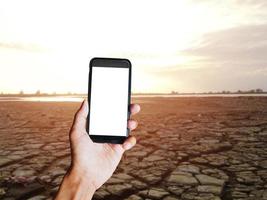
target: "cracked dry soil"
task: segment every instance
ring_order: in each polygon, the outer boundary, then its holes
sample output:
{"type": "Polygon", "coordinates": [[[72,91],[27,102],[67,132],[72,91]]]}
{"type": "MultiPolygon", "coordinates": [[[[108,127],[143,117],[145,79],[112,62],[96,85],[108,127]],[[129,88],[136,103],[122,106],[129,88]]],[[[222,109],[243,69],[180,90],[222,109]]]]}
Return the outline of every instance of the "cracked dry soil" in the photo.
{"type": "MultiPolygon", "coordinates": [[[[161,98],[154,98],[133,98],[132,102],[141,104],[142,109],[141,113],[133,117],[139,121],[139,127],[133,134],[137,136],[138,143],[134,148],[126,153],[123,158],[112,178],[97,191],[94,196],[95,200],[105,199],[112,200],[143,200],[156,199],[173,200],[177,199],[186,200],[267,200],[267,97],[197,97],[161,98]]],[[[60,102],[0,102],[0,199],[10,200],[19,199],[29,199],[33,200],[52,199],[70,163],[70,155],[68,139],[68,132],[75,112],[80,103],[60,102]]]]}

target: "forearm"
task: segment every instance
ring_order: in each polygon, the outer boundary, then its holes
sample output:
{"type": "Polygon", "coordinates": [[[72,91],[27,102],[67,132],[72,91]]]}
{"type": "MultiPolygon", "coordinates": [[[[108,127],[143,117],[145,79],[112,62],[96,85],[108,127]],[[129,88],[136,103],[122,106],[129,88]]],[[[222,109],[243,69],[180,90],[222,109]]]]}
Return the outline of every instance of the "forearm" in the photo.
{"type": "Polygon", "coordinates": [[[55,198],[55,200],[91,200],[95,191],[95,189],[92,185],[89,180],[82,176],[76,174],[72,172],[68,172],[64,177],[59,190],[55,198]]]}

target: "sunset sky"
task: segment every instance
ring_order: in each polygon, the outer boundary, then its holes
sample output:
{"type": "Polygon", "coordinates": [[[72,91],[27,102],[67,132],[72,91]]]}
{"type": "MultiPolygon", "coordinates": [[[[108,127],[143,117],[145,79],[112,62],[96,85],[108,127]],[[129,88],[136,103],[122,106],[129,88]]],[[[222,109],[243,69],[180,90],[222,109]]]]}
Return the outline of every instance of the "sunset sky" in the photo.
{"type": "Polygon", "coordinates": [[[169,92],[173,90],[180,92],[203,92],[228,90],[233,91],[260,88],[267,90],[267,0],[234,0],[230,1],[200,0],[177,1],[165,0],[104,1],[100,0],[92,1],[62,1],[48,0],[44,1],[32,0],[9,0],[0,2],[0,92],[16,93],[22,90],[27,93],[34,92],[39,89],[43,92],[68,92],[87,93],[89,59],[93,57],[119,57],[131,59],[133,67],[133,92],[169,92]]]}

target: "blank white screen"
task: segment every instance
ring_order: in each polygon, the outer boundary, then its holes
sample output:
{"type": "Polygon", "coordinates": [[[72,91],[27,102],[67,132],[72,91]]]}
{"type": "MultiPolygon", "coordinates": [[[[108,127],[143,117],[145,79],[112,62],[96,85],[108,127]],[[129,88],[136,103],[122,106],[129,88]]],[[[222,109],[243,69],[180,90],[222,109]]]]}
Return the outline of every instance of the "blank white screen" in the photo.
{"type": "Polygon", "coordinates": [[[128,68],[97,67],[92,66],[91,94],[90,98],[91,102],[90,108],[89,127],[89,134],[92,135],[125,136],[126,136],[127,120],[128,98],[128,92],[129,70],[128,68]]]}

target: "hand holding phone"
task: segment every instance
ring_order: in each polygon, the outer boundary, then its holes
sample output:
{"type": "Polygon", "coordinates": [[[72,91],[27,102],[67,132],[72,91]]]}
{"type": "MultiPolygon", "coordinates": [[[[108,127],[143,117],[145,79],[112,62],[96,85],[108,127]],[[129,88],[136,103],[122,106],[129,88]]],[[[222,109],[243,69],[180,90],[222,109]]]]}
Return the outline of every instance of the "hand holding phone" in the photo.
{"type": "Polygon", "coordinates": [[[110,59],[96,58],[91,60],[90,64],[89,87],[88,99],[89,103],[85,100],[76,114],[69,136],[70,140],[71,154],[71,167],[65,175],[55,199],[91,199],[95,191],[110,178],[120,161],[124,152],[130,149],[135,145],[136,141],[134,136],[128,137],[130,131],[137,127],[137,122],[134,120],[129,120],[130,115],[137,114],[140,110],[140,106],[136,104],[130,105],[131,77],[131,65],[129,61],[124,59],[110,59]],[[95,142],[102,142],[103,144],[93,143],[95,142]],[[122,144],[109,144],[111,143],[124,143],[122,144]]]}
{"type": "MultiPolygon", "coordinates": [[[[69,136],[70,140],[71,154],[71,166],[65,175],[55,199],[56,200],[67,199],[91,199],[95,191],[111,177],[120,161],[124,152],[130,149],[135,145],[136,141],[135,137],[133,136],[128,137],[126,141],[122,144],[115,144],[103,143],[101,144],[92,142],[87,133],[85,128],[88,114],[88,104],[86,99],[76,114],[69,136]]],[[[130,110],[132,116],[140,111],[140,106],[136,104],[131,104],[130,110]]],[[[137,127],[137,122],[131,119],[128,123],[128,127],[131,131],[137,127]]]]}

